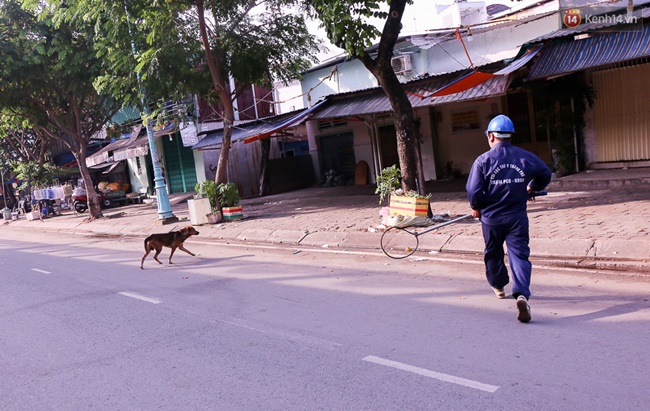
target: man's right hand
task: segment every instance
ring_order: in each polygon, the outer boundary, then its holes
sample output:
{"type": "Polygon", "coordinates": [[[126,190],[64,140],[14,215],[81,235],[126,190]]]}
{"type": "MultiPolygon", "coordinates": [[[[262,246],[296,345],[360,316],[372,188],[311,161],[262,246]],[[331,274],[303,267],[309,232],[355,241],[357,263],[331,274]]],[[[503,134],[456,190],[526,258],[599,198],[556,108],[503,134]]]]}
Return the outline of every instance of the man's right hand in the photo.
{"type": "Polygon", "coordinates": [[[481,214],[480,210],[472,210],[472,217],[475,218],[480,218],[481,214]]]}

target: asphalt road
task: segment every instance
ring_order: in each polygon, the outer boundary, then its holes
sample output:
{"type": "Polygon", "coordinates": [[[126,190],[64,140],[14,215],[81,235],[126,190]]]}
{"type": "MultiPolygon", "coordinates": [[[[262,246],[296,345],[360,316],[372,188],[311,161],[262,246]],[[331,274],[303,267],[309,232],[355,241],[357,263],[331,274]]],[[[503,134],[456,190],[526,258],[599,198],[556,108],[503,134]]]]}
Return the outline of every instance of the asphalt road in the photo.
{"type": "Polygon", "coordinates": [[[646,277],[535,268],[531,324],[517,323],[513,299],[497,300],[485,282],[480,256],[454,261],[434,258],[394,261],[382,255],[365,255],[320,249],[255,247],[208,243],[194,237],[185,244],[197,257],[176,251],[173,267],[167,265],[168,248],[161,255],[162,267],[149,257],[143,270],[138,269],[143,248],[141,240],[15,232],[12,238],[0,238],[0,409],[19,410],[127,409],[132,410],[505,410],[646,409],[649,400],[650,283],[646,277]]]}

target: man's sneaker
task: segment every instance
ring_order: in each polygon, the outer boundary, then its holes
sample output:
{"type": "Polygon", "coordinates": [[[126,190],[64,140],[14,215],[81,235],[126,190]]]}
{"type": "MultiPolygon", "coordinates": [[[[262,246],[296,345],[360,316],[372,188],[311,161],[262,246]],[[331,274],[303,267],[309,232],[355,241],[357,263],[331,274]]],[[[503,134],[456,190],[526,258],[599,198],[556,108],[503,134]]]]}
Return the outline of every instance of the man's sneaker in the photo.
{"type": "Polygon", "coordinates": [[[492,288],[498,299],[504,299],[506,296],[505,292],[503,288],[499,288],[493,287],[492,288]]]}
{"type": "Polygon", "coordinates": [[[531,320],[531,314],[530,307],[527,300],[525,296],[521,295],[517,299],[516,304],[518,312],[517,319],[521,322],[526,323],[531,320]]]}

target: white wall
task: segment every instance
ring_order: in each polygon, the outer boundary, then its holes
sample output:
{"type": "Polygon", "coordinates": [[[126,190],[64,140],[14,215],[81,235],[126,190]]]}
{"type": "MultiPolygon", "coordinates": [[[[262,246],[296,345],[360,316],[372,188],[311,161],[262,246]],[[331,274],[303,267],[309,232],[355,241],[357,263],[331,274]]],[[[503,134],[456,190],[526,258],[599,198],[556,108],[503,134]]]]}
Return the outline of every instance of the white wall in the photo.
{"type": "MultiPolygon", "coordinates": [[[[127,159],[127,164],[129,179],[131,186],[131,191],[139,193],[146,192],[149,184],[148,181],[148,174],[146,166],[146,156],[141,156],[137,158],[139,159],[140,167],[138,167],[138,160],[134,158],[127,159]]],[[[149,191],[153,192],[153,186],[149,191]]]]}
{"type": "Polygon", "coordinates": [[[425,181],[436,180],[438,177],[436,173],[435,155],[433,146],[431,118],[429,114],[429,108],[420,108],[415,111],[415,116],[420,122],[420,127],[419,129],[422,141],[420,147],[423,171],[425,181]]]}
{"type": "Polygon", "coordinates": [[[309,107],[314,104],[322,98],[328,95],[377,87],[378,84],[375,78],[363,65],[359,60],[345,62],[340,64],[337,70],[333,72],[334,66],[327,67],[304,74],[301,84],[303,96],[303,100],[305,107],[309,107]]]}
{"type": "Polygon", "coordinates": [[[205,169],[203,152],[197,150],[193,150],[193,156],[195,165],[196,175],[197,182],[202,182],[206,180],[206,174],[205,169]]]}
{"type": "Polygon", "coordinates": [[[363,160],[369,165],[369,179],[368,183],[375,183],[376,178],[373,166],[373,156],[370,133],[369,129],[365,122],[361,121],[349,121],[348,123],[349,129],[353,132],[354,138],[354,151],[356,164],[363,160]]]}
{"type": "MultiPolygon", "coordinates": [[[[496,27],[488,32],[471,34],[471,41],[468,41],[466,32],[462,33],[464,44],[474,66],[485,65],[514,57],[518,52],[521,46],[528,41],[558,29],[560,22],[558,15],[552,15],[525,24],[500,28],[496,27]]],[[[460,70],[465,70],[471,67],[469,60],[461,42],[457,39],[436,44],[426,51],[429,64],[428,69],[429,74],[436,75],[453,72],[460,70]]]]}
{"type": "Polygon", "coordinates": [[[287,85],[285,85],[281,82],[276,82],[274,85],[274,100],[275,102],[274,107],[276,115],[290,112],[306,107],[303,98],[301,85],[298,80],[295,80],[287,85]]]}
{"type": "Polygon", "coordinates": [[[453,162],[453,168],[458,170],[463,174],[469,173],[472,165],[477,156],[488,150],[489,146],[484,133],[490,120],[502,111],[502,105],[500,99],[494,98],[487,101],[480,101],[446,104],[437,106],[436,110],[440,112],[440,121],[438,125],[439,141],[439,150],[438,157],[440,161],[440,166],[443,170],[447,162],[453,162]],[[477,109],[480,122],[478,129],[463,131],[454,131],[452,127],[452,113],[477,109]]]}

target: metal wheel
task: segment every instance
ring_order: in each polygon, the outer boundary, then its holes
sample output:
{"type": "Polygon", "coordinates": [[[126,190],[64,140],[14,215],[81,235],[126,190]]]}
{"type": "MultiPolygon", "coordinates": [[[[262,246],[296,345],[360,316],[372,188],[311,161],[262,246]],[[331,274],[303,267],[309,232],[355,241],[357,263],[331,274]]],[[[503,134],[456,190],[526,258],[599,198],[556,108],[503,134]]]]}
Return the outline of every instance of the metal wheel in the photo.
{"type": "Polygon", "coordinates": [[[75,202],[73,206],[75,211],[79,213],[82,213],[86,211],[87,207],[88,206],[84,203],[80,202],[75,202]]]}
{"type": "Polygon", "coordinates": [[[402,259],[410,256],[415,253],[419,245],[419,240],[416,233],[397,227],[391,227],[383,233],[380,242],[382,251],[389,257],[395,259],[402,259]]]}

